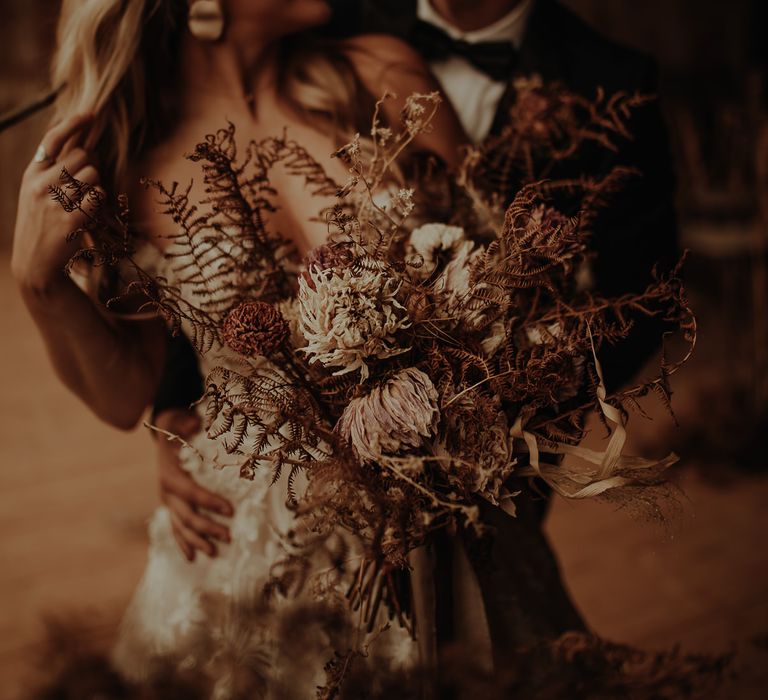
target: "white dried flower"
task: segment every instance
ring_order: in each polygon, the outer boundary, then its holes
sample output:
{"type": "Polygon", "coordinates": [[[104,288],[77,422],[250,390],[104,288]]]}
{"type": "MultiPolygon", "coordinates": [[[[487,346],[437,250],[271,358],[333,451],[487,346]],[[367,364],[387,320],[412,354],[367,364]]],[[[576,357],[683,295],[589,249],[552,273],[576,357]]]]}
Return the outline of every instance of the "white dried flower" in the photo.
{"type": "Polygon", "coordinates": [[[307,344],[302,350],[310,356],[310,362],[320,361],[325,367],[341,368],[333,374],[340,375],[361,369],[361,382],[369,376],[366,360],[388,358],[405,352],[409,349],[400,347],[395,336],[401,330],[411,326],[406,309],[396,298],[400,287],[399,283],[385,273],[365,271],[358,274],[347,268],[341,271],[312,268],[306,273],[310,280],[303,276],[299,278],[299,294],[301,331],[307,344]]]}
{"type": "Polygon", "coordinates": [[[413,188],[400,188],[395,197],[393,203],[394,206],[404,218],[410,215],[415,207],[414,196],[415,192],[413,188]]]}
{"type": "Polygon", "coordinates": [[[439,94],[436,90],[435,92],[422,94],[415,93],[410,95],[406,100],[401,115],[402,122],[410,136],[415,136],[426,131],[429,126],[429,119],[432,113],[427,108],[428,103],[434,108],[442,101],[439,94]]]}
{"type": "Polygon", "coordinates": [[[466,238],[463,228],[437,223],[430,223],[417,228],[411,233],[409,244],[411,254],[420,256],[424,264],[414,272],[416,276],[426,280],[437,271],[441,262],[440,257],[449,258],[432,285],[435,307],[443,316],[471,326],[475,325],[479,319],[477,313],[467,306],[467,301],[471,291],[470,279],[473,266],[484,251],[466,238]]]}
{"type": "Polygon", "coordinates": [[[415,191],[409,188],[400,188],[391,184],[376,191],[371,198],[374,205],[384,211],[398,213],[404,218],[408,217],[415,206],[413,199],[415,191]]]}
{"type": "Polygon", "coordinates": [[[384,454],[394,454],[400,451],[418,448],[433,435],[439,421],[438,393],[429,377],[423,372],[415,368],[408,368],[398,372],[382,385],[375,388],[367,395],[352,400],[345,409],[337,425],[338,432],[355,450],[361,459],[367,461],[376,461],[384,454]]]}
{"type": "Polygon", "coordinates": [[[425,264],[416,272],[420,277],[425,278],[432,274],[437,266],[439,253],[454,253],[461,242],[466,240],[463,228],[437,223],[429,223],[419,227],[412,232],[409,240],[411,252],[420,256],[425,264]]]}
{"type": "Polygon", "coordinates": [[[378,143],[381,147],[385,147],[392,137],[393,135],[392,129],[388,127],[384,127],[374,126],[371,131],[371,135],[378,143]]]}
{"type": "Polygon", "coordinates": [[[472,267],[478,257],[482,255],[482,251],[476,248],[471,241],[463,241],[457,247],[453,256],[435,282],[434,289],[437,295],[437,306],[446,317],[451,317],[470,327],[474,327],[479,319],[478,313],[467,303],[472,289],[470,282],[472,267]]]}
{"type": "Polygon", "coordinates": [[[441,276],[442,283],[440,287],[441,291],[451,297],[450,302],[462,302],[470,290],[470,278],[472,265],[480,253],[471,242],[467,241],[459,245],[452,259],[446,266],[441,276]]]}

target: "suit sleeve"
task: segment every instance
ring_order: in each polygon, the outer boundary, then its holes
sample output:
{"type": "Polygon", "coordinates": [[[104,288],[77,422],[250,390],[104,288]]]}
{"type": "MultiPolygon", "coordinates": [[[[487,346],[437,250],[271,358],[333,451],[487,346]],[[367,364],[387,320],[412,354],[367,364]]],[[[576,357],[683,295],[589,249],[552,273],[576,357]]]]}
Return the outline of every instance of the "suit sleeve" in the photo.
{"type": "Polygon", "coordinates": [[[169,332],[168,337],[167,358],[162,377],[155,396],[152,415],[153,419],[165,410],[176,408],[181,409],[187,409],[203,395],[203,381],[199,368],[197,356],[189,340],[182,332],[173,337],[169,332]]]}
{"type": "MultiPolygon", "coordinates": [[[[610,297],[643,291],[652,280],[652,271],[656,266],[661,273],[670,270],[679,259],[678,230],[674,204],[675,182],[666,126],[658,100],[654,100],[637,110],[629,124],[633,139],[626,142],[616,159],[616,165],[626,165],[636,168],[641,173],[630,180],[624,190],[614,198],[595,224],[595,246],[597,257],[593,269],[597,291],[610,297]]],[[[663,334],[667,328],[661,319],[636,314],[632,319],[634,325],[628,339],[613,346],[604,346],[599,353],[609,391],[617,389],[631,380],[660,347],[663,334]]],[[[659,94],[656,67],[648,63],[639,82],[639,92],[646,94],[659,94]]]]}

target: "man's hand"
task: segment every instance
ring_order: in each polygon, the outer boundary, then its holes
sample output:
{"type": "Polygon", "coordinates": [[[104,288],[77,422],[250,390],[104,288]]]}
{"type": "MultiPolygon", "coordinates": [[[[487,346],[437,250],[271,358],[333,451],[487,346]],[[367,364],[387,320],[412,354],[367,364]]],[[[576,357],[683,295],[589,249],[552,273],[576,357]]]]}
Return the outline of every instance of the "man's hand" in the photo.
{"type": "MultiPolygon", "coordinates": [[[[159,434],[156,439],[161,500],[170,510],[173,534],[184,556],[190,561],[194,561],[197,549],[212,557],[216,557],[217,549],[213,541],[230,542],[230,536],[228,528],[207,516],[205,511],[214,512],[230,518],[235,510],[227,500],[201,487],[179,464],[179,443],[159,434]]],[[[186,440],[199,430],[199,418],[191,410],[169,409],[158,415],[155,422],[157,426],[186,440]]]]}

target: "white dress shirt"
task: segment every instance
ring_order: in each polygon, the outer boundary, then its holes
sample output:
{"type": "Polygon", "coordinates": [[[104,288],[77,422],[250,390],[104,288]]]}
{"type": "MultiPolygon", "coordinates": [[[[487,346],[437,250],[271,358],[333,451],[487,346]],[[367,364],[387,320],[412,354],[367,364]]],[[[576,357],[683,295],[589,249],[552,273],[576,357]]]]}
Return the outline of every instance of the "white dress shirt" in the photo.
{"type": "MultiPolygon", "coordinates": [[[[429,63],[431,69],[453,106],[466,133],[474,143],[479,143],[489,134],[498,105],[506,88],[506,83],[495,81],[463,58],[457,56],[429,63]]],[[[417,18],[440,29],[453,38],[471,43],[510,41],[518,50],[522,43],[533,0],[524,0],[508,14],[487,27],[466,33],[448,22],[431,7],[430,0],[417,0],[417,18]]]]}

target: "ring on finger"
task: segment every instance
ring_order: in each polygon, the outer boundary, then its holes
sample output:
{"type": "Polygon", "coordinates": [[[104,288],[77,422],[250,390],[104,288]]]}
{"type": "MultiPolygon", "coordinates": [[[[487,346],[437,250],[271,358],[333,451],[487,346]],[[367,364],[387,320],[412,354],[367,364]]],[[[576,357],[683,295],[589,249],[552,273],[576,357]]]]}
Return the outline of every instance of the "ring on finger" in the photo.
{"type": "Polygon", "coordinates": [[[47,152],[42,142],[38,147],[33,158],[33,163],[40,163],[53,164],[54,160],[47,152]]]}

